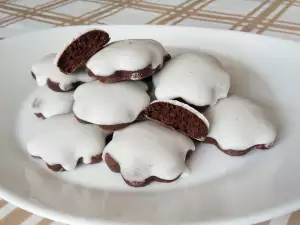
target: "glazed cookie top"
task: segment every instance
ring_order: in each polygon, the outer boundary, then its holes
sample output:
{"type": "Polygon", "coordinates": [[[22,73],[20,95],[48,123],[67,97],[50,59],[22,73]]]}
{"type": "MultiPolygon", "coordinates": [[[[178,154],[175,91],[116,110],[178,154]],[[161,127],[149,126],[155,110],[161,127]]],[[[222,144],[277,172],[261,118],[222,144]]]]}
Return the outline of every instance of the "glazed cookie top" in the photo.
{"type": "Polygon", "coordinates": [[[105,157],[106,152],[119,163],[122,175],[125,180],[132,181],[143,181],[152,176],[155,176],[167,180],[172,180],[179,176],[186,169],[185,161],[186,155],[189,150],[195,150],[195,146],[191,139],[184,135],[163,126],[157,123],[149,121],[136,123],[114,133],[112,141],[105,147],[103,154],[103,160],[105,157]]]}
{"type": "Polygon", "coordinates": [[[65,170],[71,170],[76,167],[78,159],[82,157],[83,159],[83,163],[87,164],[91,163],[92,157],[101,154],[105,146],[106,133],[97,125],[83,124],[79,123],[73,115],[74,114],[69,114],[63,115],[54,116],[48,119],[41,121],[41,125],[27,145],[27,149],[30,155],[41,157],[48,165],[61,164],[65,170]]]}
{"type": "Polygon", "coordinates": [[[53,82],[58,83],[59,86],[61,90],[66,91],[67,91],[73,88],[72,84],[76,83],[77,82],[89,82],[95,80],[95,78],[89,77],[86,71],[82,71],[74,73],[70,74],[72,75],[67,75],[61,72],[59,68],[54,64],[54,59],[56,55],[55,53],[52,53],[45,56],[41,59],[32,65],[32,69],[31,70],[34,74],[37,82],[39,86],[46,86],[47,84],[47,80],[49,79],[53,82]]]}
{"type": "Polygon", "coordinates": [[[46,118],[48,118],[55,115],[71,113],[74,101],[73,96],[73,92],[55,92],[51,90],[46,87],[38,87],[30,96],[30,101],[29,103],[33,112],[36,113],[41,113],[46,118]]]}
{"type": "Polygon", "coordinates": [[[215,105],[218,99],[227,97],[230,86],[230,76],[222,67],[221,63],[215,57],[202,53],[185,53],[174,58],[157,74],[153,78],[155,89],[155,95],[159,100],[163,100],[181,98],[187,102],[194,105],[198,106],[215,105]]]}
{"type": "Polygon", "coordinates": [[[103,49],[90,58],[86,65],[88,69],[90,69],[93,74],[97,76],[108,76],[112,75],[117,71],[135,71],[143,69],[151,65],[153,70],[160,66],[164,64],[164,57],[168,54],[162,45],[158,42],[154,40],[148,39],[128,39],[130,40],[125,40],[114,42],[108,45],[103,49]]]}
{"type": "Polygon", "coordinates": [[[73,109],[75,115],[82,120],[95,124],[102,125],[113,125],[133,122],[137,118],[141,111],[147,107],[150,101],[150,98],[147,93],[148,86],[143,82],[139,81],[133,82],[127,81],[110,84],[104,84],[97,81],[86,83],[77,88],[74,94],[75,103],[73,109]]]}
{"type": "Polygon", "coordinates": [[[210,128],[208,136],[216,140],[220,147],[225,150],[229,149],[234,150],[244,150],[259,144],[269,145],[273,143],[276,137],[276,131],[274,127],[268,119],[261,108],[247,99],[235,96],[231,96],[218,102],[217,105],[208,109],[205,114],[210,122],[210,128]]]}

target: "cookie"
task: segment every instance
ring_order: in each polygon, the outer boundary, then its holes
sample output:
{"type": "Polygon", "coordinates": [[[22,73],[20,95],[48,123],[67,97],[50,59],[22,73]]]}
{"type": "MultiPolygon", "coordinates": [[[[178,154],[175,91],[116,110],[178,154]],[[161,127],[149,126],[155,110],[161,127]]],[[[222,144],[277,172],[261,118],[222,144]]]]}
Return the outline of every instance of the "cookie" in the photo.
{"type": "Polygon", "coordinates": [[[60,71],[58,67],[54,63],[54,59],[56,54],[52,53],[45,56],[41,59],[32,65],[31,72],[33,77],[36,81],[39,86],[47,86],[54,91],[60,92],[64,92],[73,90],[81,84],[87,82],[95,80],[95,78],[90,77],[85,70],[82,70],[72,74],[73,75],[66,75],[60,71]]]}
{"type": "Polygon", "coordinates": [[[29,100],[30,107],[33,113],[38,117],[43,119],[48,118],[52,116],[63,114],[67,114],[72,112],[73,105],[74,101],[73,96],[73,92],[55,92],[51,90],[46,87],[38,87],[30,96],[30,102],[29,100]]]}
{"type": "Polygon", "coordinates": [[[153,81],[155,89],[155,95],[158,100],[166,100],[180,98],[189,104],[197,106],[204,106],[215,105],[218,99],[221,99],[227,97],[230,87],[230,76],[222,67],[221,63],[214,57],[203,53],[186,53],[175,57],[158,73],[153,77],[153,81]]]}
{"type": "Polygon", "coordinates": [[[269,149],[274,143],[276,136],[276,130],[260,107],[249,100],[238,96],[231,96],[218,102],[215,106],[208,109],[205,113],[206,116],[210,122],[210,129],[206,139],[205,139],[204,143],[214,144],[222,151],[227,154],[234,156],[244,155],[252,149],[269,149]]]}
{"type": "Polygon", "coordinates": [[[207,137],[209,127],[209,123],[205,116],[193,108],[188,105],[178,101],[174,100],[170,100],[164,101],[156,100],[151,103],[145,110],[144,116],[151,120],[162,124],[168,127],[184,134],[197,140],[203,141],[207,137]]]}
{"type": "Polygon", "coordinates": [[[125,80],[140,80],[150,76],[160,70],[163,66],[171,57],[160,43],[154,40],[146,39],[132,39],[128,40],[124,40],[111,43],[92,57],[89,60],[86,65],[89,70],[89,75],[96,78],[103,83],[113,83],[125,80]]]}
{"type": "Polygon", "coordinates": [[[97,29],[93,29],[81,34],[77,37],[70,43],[67,45],[61,53],[58,53],[55,59],[55,63],[57,66],[63,73],[68,74],[73,72],[81,66],[86,63],[87,60],[106,45],[110,39],[109,34],[102,30],[97,29]]]}
{"type": "Polygon", "coordinates": [[[153,181],[162,182],[171,182],[179,178],[180,176],[186,168],[185,161],[188,151],[195,151],[195,146],[192,140],[188,137],[159,124],[151,121],[145,121],[143,122],[136,123],[114,133],[112,141],[106,146],[103,152],[103,159],[109,168],[114,172],[121,173],[122,177],[127,184],[134,187],[140,187],[145,186],[153,181]]]}
{"type": "Polygon", "coordinates": [[[106,130],[117,130],[126,126],[137,119],[142,111],[147,107],[150,102],[150,98],[147,93],[147,85],[140,81],[133,82],[127,81],[110,84],[104,84],[98,81],[88,83],[84,84],[77,88],[74,94],[74,98],[75,102],[73,108],[73,112],[80,121],[99,125],[106,130]]]}
{"type": "Polygon", "coordinates": [[[27,144],[27,150],[30,155],[37,158],[41,158],[51,170],[56,171],[73,170],[80,164],[93,164],[101,161],[102,152],[105,146],[107,133],[104,132],[99,126],[83,124],[79,123],[71,113],[66,115],[58,115],[42,121],[40,127],[27,144]]]}

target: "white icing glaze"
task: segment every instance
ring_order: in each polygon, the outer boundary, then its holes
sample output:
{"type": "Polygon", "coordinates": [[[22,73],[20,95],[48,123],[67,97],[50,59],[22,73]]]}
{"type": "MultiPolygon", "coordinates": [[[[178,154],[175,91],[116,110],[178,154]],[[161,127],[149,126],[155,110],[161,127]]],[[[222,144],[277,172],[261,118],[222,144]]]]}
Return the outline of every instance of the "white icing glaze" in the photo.
{"type": "Polygon", "coordinates": [[[189,150],[195,150],[195,146],[191,139],[184,135],[151,121],[145,121],[134,124],[114,133],[112,141],[107,145],[103,152],[103,159],[105,158],[105,154],[107,153],[120,164],[121,172],[124,179],[131,181],[143,181],[152,175],[163,179],[170,180],[174,179],[186,170],[185,159],[186,155],[189,150]]]}
{"type": "Polygon", "coordinates": [[[97,81],[86,83],[76,89],[74,95],[75,102],[73,108],[74,114],[81,119],[94,124],[103,125],[112,125],[133,122],[138,116],[140,112],[148,106],[150,102],[150,98],[147,93],[147,85],[140,81],[132,82],[128,81],[109,84],[104,84],[97,81]]]}
{"type": "Polygon", "coordinates": [[[152,104],[149,105],[156,103],[161,102],[175,105],[185,109],[193,113],[194,114],[200,119],[204,122],[208,129],[209,129],[209,122],[205,116],[201,113],[187,104],[181,102],[176,100],[164,100],[166,101],[160,100],[156,100],[150,103],[152,104]]]}
{"type": "Polygon", "coordinates": [[[245,150],[255,145],[262,144],[269,145],[274,142],[276,135],[276,131],[274,127],[268,119],[261,108],[247,99],[235,96],[231,96],[218,102],[215,106],[208,109],[205,114],[210,122],[210,128],[208,136],[216,140],[221,148],[225,150],[229,149],[234,150],[245,150]]]}
{"type": "Polygon", "coordinates": [[[78,160],[81,156],[83,159],[83,163],[87,164],[91,163],[91,157],[101,154],[105,146],[106,133],[97,125],[83,124],[78,122],[72,114],[68,114],[66,115],[58,115],[42,121],[40,127],[27,144],[27,150],[30,155],[41,157],[46,163],[51,165],[56,164],[60,164],[67,170],[71,170],[75,168],[78,160]]]}
{"type": "MultiPolygon", "coordinates": [[[[164,56],[168,54],[160,43],[154,40],[148,39],[130,39],[116,42],[110,44],[90,58],[86,65],[95,75],[100,76],[109,76],[115,73],[117,70],[134,71],[146,68],[147,66],[151,64],[153,69],[157,68],[158,66],[163,64],[164,56]]],[[[136,79],[133,75],[133,80],[136,79]]]]}
{"type": "Polygon", "coordinates": [[[89,82],[95,80],[95,78],[89,77],[86,71],[83,71],[75,72],[71,74],[67,75],[61,72],[58,67],[54,64],[54,59],[56,54],[52,53],[45,56],[37,62],[32,65],[32,67],[31,71],[35,74],[36,78],[36,80],[39,86],[46,86],[47,84],[47,79],[49,79],[54,82],[59,83],[59,88],[65,91],[71,90],[69,89],[72,88],[72,84],[78,82],[78,81],[85,82],[89,82]]]}
{"type": "Polygon", "coordinates": [[[71,113],[74,101],[73,98],[73,93],[75,92],[55,92],[51,90],[46,87],[38,87],[30,96],[30,101],[29,103],[31,108],[34,113],[42,113],[45,118],[48,118],[55,115],[71,113]]]}
{"type": "Polygon", "coordinates": [[[222,67],[221,63],[214,57],[203,53],[185,53],[174,58],[168,63],[164,67],[160,72],[153,76],[153,80],[155,88],[155,96],[160,100],[172,99],[180,97],[189,103],[199,106],[211,105],[215,105],[218,99],[227,97],[230,86],[230,76],[222,67]]]}

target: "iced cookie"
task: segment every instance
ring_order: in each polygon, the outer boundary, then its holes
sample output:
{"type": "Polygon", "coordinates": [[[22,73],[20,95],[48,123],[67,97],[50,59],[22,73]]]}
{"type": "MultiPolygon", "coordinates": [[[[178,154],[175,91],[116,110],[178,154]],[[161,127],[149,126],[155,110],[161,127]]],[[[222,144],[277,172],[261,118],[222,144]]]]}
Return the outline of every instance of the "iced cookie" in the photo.
{"type": "Polygon", "coordinates": [[[54,59],[56,54],[52,53],[45,56],[41,59],[32,65],[31,72],[33,77],[37,82],[38,86],[47,86],[54,91],[60,92],[64,92],[74,90],[78,86],[83,83],[88,82],[95,80],[95,78],[90,77],[85,70],[79,71],[70,75],[67,75],[61,72],[58,67],[54,63],[54,59]]]}
{"type": "Polygon", "coordinates": [[[51,170],[56,171],[72,170],[81,163],[88,164],[100,163],[102,152],[105,146],[106,141],[105,140],[107,135],[99,126],[79,123],[75,118],[73,114],[68,114],[66,115],[62,115],[54,116],[48,119],[41,121],[42,124],[27,144],[28,153],[32,156],[43,160],[51,170]]]}
{"type": "Polygon", "coordinates": [[[110,169],[114,172],[120,172],[125,182],[129,185],[135,187],[140,187],[145,186],[153,181],[162,182],[171,182],[179,178],[180,176],[186,168],[185,161],[188,152],[195,150],[195,146],[191,139],[184,135],[151,121],[146,121],[142,122],[136,123],[114,133],[112,141],[105,147],[103,154],[103,159],[110,169]]]}
{"type": "Polygon", "coordinates": [[[45,119],[55,115],[71,113],[74,101],[73,96],[73,92],[55,92],[51,90],[46,87],[39,87],[31,94],[29,103],[33,112],[37,117],[45,119]]]}
{"type": "Polygon", "coordinates": [[[55,63],[60,70],[65,74],[72,73],[82,65],[92,56],[101,49],[108,43],[110,39],[109,35],[105,31],[97,29],[93,29],[81,34],[74,39],[64,49],[61,53],[58,53],[55,59],[55,63]]]}
{"type": "Polygon", "coordinates": [[[99,125],[106,130],[117,130],[126,126],[136,120],[142,111],[147,107],[150,102],[150,98],[147,93],[147,85],[141,81],[133,82],[127,81],[111,84],[104,84],[98,81],[88,83],[84,84],[77,88],[74,94],[75,102],[73,108],[74,113],[79,120],[80,121],[99,125]]]}
{"type": "Polygon", "coordinates": [[[207,135],[209,127],[209,123],[205,116],[190,106],[181,102],[174,100],[170,100],[164,101],[156,100],[151,103],[145,110],[145,117],[153,121],[158,122],[166,126],[184,134],[195,139],[203,141],[207,135]]]}
{"type": "Polygon", "coordinates": [[[227,97],[230,87],[230,76],[222,67],[221,63],[214,57],[203,53],[185,53],[174,58],[157,74],[153,77],[153,81],[155,89],[155,95],[158,100],[165,100],[181,98],[187,103],[197,106],[204,106],[215,105],[218,99],[221,99],[227,97]]]}
{"type": "Polygon", "coordinates": [[[244,155],[254,148],[259,149],[269,149],[274,143],[276,136],[276,131],[274,127],[268,119],[261,108],[247,99],[235,96],[231,96],[218,102],[215,106],[208,109],[205,114],[210,122],[210,129],[207,137],[204,142],[206,143],[215,144],[220,150],[229,155],[236,156],[244,155]]]}
{"type": "Polygon", "coordinates": [[[154,40],[146,39],[133,39],[131,40],[124,40],[111,43],[92,57],[89,60],[86,65],[89,70],[89,75],[96,78],[103,83],[113,83],[125,80],[140,80],[152,75],[163,67],[164,63],[168,61],[171,57],[160,43],[154,40]]]}

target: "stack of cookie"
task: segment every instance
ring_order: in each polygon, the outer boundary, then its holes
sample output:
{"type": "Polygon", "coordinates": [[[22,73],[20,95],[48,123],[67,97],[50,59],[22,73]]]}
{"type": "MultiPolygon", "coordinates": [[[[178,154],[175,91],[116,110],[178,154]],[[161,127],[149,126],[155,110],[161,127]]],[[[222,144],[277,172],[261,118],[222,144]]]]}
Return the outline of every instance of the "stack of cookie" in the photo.
{"type": "Polygon", "coordinates": [[[271,148],[276,136],[275,129],[266,117],[261,108],[248,100],[237,96],[228,96],[230,85],[230,76],[215,57],[202,53],[186,53],[172,58],[160,43],[154,40],[144,39],[123,40],[109,43],[110,37],[104,30],[90,30],[80,35],[68,44],[61,53],[47,55],[32,66],[32,75],[40,87],[32,95],[31,107],[36,116],[42,119],[40,128],[27,144],[27,150],[31,156],[43,159],[50,169],[54,171],[73,170],[81,163],[88,164],[99,163],[102,158],[112,171],[120,173],[127,184],[134,187],[144,186],[153,181],[170,182],[178,179],[185,169],[185,162],[190,152],[195,151],[195,144],[193,140],[216,145],[223,152],[233,156],[247,154],[252,148],[263,149],[271,148]],[[149,98],[153,91],[155,99],[149,98]],[[113,140],[108,140],[111,133],[113,140]]]}

